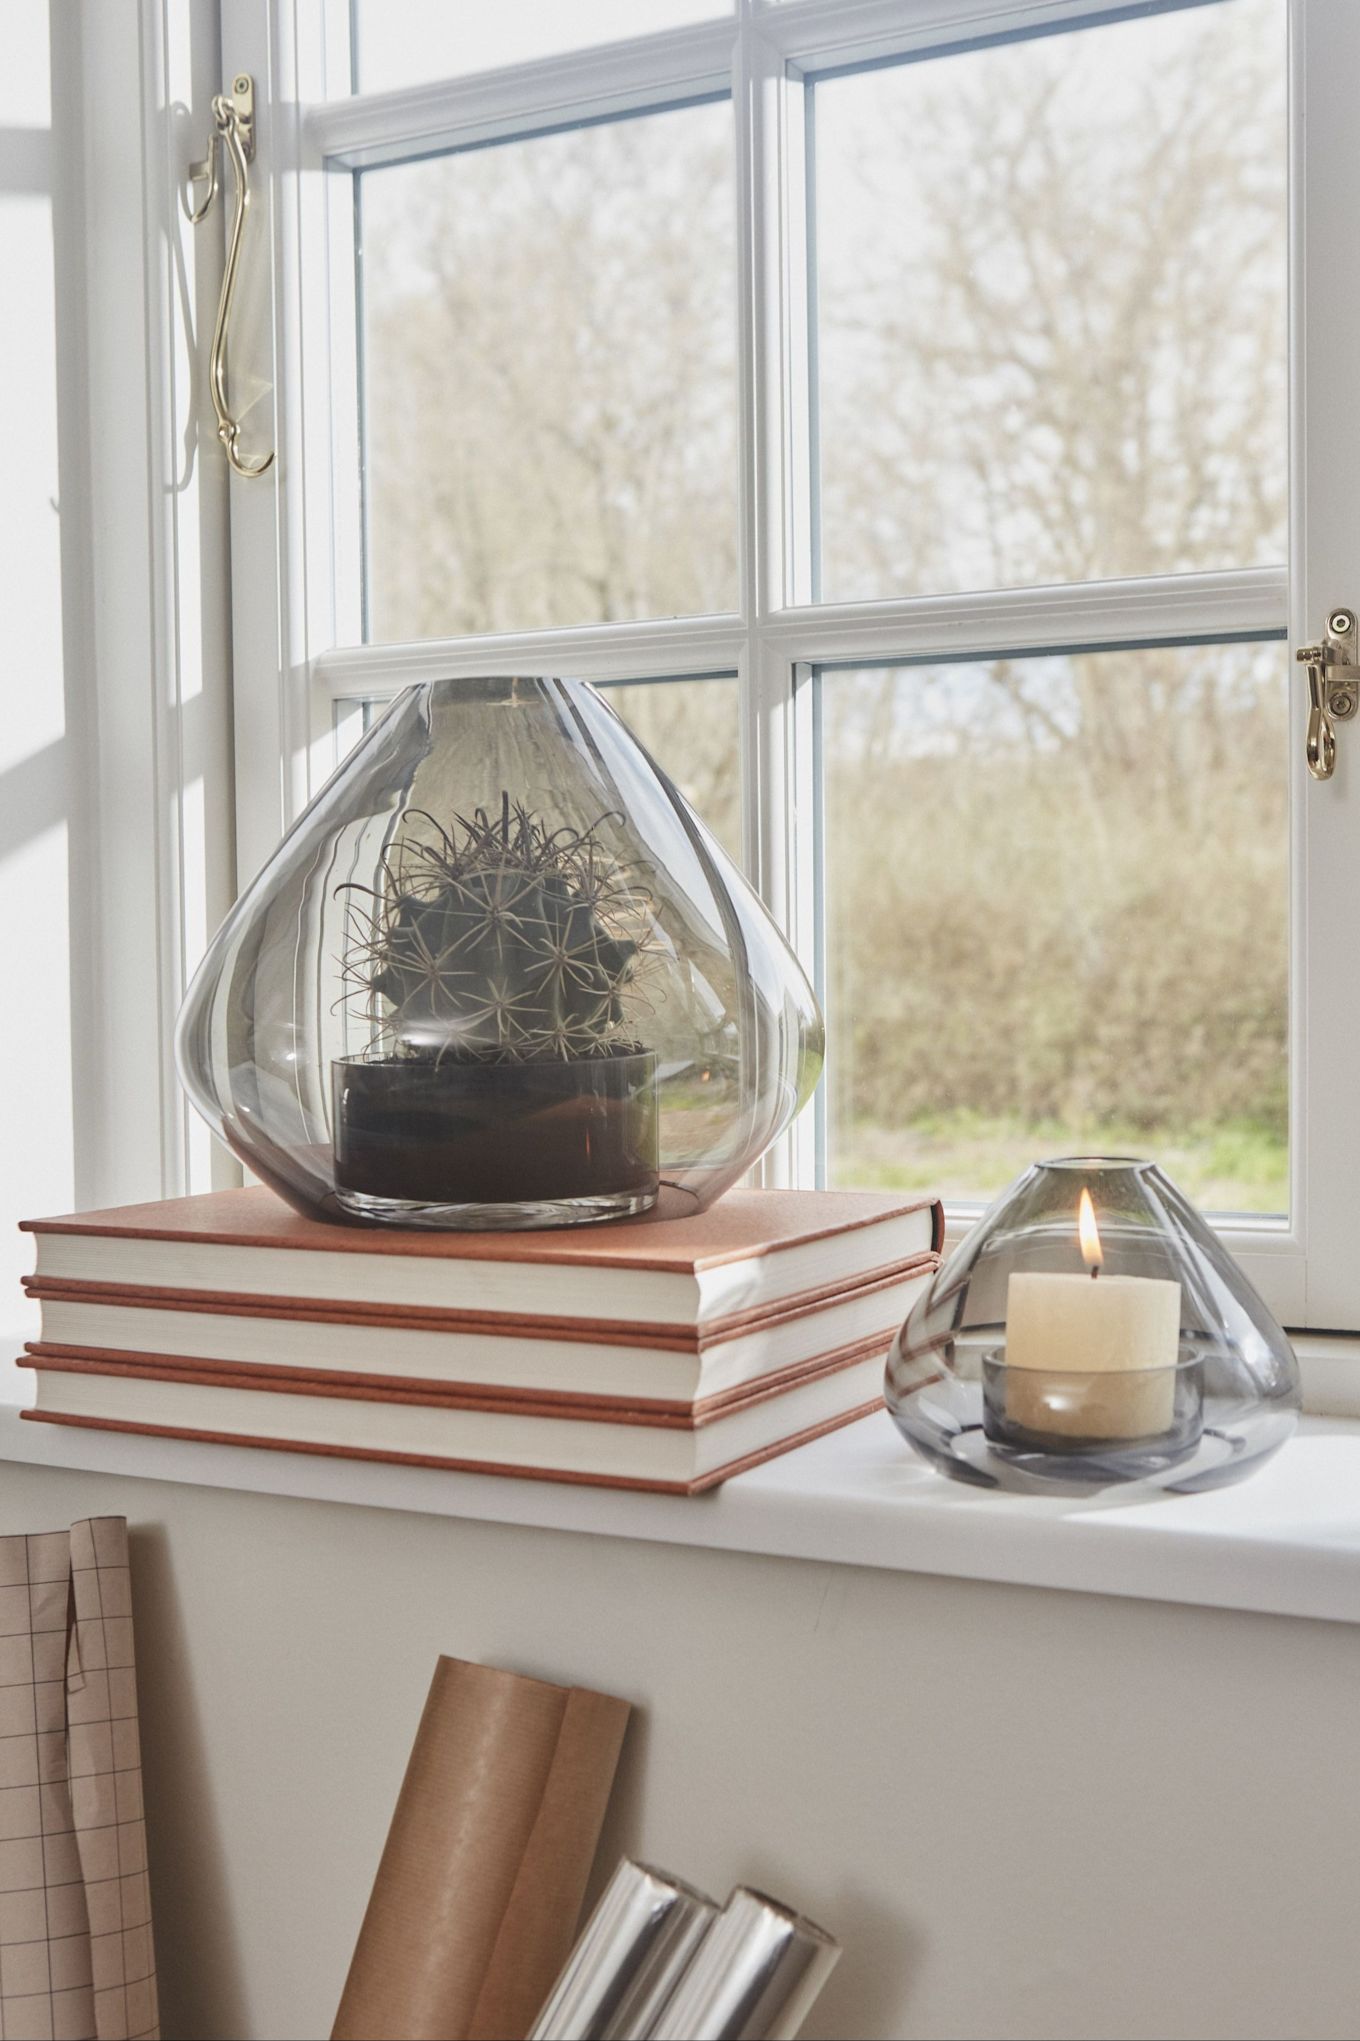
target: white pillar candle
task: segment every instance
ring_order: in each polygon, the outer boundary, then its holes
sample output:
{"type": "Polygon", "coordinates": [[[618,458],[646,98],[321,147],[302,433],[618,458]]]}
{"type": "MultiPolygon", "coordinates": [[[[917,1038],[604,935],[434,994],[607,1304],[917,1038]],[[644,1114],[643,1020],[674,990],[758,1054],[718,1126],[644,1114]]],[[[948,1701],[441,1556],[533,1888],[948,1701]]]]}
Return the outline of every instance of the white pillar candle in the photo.
{"type": "Polygon", "coordinates": [[[1181,1303],[1180,1284],[1167,1279],[1099,1274],[1102,1251],[1088,1192],[1082,1191],[1081,1243],[1092,1273],[1015,1272],[1008,1280],[1006,1328],[1006,1411],[1010,1421],[1034,1433],[1114,1439],[1151,1436],[1172,1428],[1181,1303]]]}

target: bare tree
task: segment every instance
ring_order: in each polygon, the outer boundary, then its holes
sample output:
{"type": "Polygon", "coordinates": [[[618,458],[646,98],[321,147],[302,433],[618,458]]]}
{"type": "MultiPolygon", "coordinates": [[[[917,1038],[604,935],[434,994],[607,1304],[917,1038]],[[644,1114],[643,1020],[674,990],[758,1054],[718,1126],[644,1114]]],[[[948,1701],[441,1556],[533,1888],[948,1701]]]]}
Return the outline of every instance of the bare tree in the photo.
{"type": "Polygon", "coordinates": [[[376,629],[389,638],[487,631],[727,609],[735,606],[735,337],[732,172],[720,108],[702,107],[464,154],[375,176],[364,204],[370,604],[376,629]]]}

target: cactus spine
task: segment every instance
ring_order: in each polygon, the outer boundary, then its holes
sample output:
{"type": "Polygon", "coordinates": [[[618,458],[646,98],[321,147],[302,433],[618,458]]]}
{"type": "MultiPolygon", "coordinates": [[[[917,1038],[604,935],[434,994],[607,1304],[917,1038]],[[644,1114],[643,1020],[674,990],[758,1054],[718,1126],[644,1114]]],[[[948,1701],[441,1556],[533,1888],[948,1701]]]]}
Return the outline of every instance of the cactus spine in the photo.
{"type": "Polygon", "coordinates": [[[375,887],[342,886],[351,897],[343,970],[346,1003],[372,1025],[379,1054],[426,1061],[519,1062],[595,1057],[635,1051],[639,1044],[626,1033],[649,926],[650,899],[603,848],[598,833],[605,816],[586,829],[550,828],[505,791],[495,812],[480,808],[446,828],[423,811],[407,810],[398,846],[382,861],[375,887]]]}

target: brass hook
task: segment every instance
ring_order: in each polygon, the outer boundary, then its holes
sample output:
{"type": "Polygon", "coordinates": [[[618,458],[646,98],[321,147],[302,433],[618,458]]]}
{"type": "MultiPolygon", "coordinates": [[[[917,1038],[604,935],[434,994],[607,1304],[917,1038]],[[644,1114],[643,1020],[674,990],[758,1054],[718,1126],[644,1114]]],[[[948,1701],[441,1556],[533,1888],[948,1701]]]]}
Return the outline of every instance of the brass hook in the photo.
{"type": "Polygon", "coordinates": [[[219,163],[215,134],[209,139],[208,154],[204,159],[189,166],[183,198],[185,213],[191,225],[197,226],[207,215],[219,191],[219,163]],[[194,207],[190,197],[194,184],[205,180],[209,188],[200,206],[194,207]]]}
{"type": "Polygon", "coordinates": [[[1309,698],[1305,756],[1308,771],[1316,781],[1326,781],[1334,775],[1337,756],[1336,724],[1354,718],[1360,708],[1360,639],[1355,611],[1339,606],[1330,612],[1322,640],[1297,649],[1296,660],[1306,666],[1309,698]]]}
{"type": "Polygon", "coordinates": [[[274,462],[273,450],[251,462],[240,453],[240,421],[232,414],[227,387],[227,337],[250,195],[248,167],[254,156],[254,114],[253,79],[247,74],[236,75],[231,94],[217,94],[212,101],[214,128],[205,159],[189,166],[184,210],[194,226],[206,217],[220,188],[219,143],[230,157],[234,177],[235,205],[210,353],[210,388],[220,440],[233,471],[248,479],[262,475],[274,462]],[[208,186],[205,198],[196,208],[189,195],[199,181],[208,186]]]}
{"type": "Polygon", "coordinates": [[[1331,778],[1335,770],[1336,750],[1335,728],[1325,706],[1325,688],[1324,669],[1321,659],[1306,661],[1309,693],[1309,711],[1306,740],[1306,764],[1313,779],[1324,780],[1331,778]]]}

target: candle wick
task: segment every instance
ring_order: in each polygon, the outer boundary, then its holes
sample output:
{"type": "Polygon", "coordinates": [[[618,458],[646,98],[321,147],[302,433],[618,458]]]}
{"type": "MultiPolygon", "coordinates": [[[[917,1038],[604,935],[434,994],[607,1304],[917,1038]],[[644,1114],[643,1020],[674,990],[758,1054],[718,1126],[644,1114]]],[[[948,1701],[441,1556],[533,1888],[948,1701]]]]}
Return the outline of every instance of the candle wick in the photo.
{"type": "Polygon", "coordinates": [[[1094,1282],[1098,1277],[1100,1272],[1100,1268],[1099,1264],[1094,1264],[1091,1268],[1091,1278],[1094,1282]]]}

